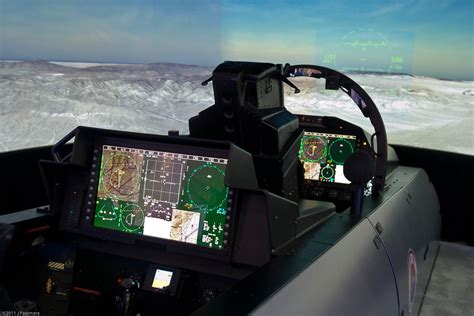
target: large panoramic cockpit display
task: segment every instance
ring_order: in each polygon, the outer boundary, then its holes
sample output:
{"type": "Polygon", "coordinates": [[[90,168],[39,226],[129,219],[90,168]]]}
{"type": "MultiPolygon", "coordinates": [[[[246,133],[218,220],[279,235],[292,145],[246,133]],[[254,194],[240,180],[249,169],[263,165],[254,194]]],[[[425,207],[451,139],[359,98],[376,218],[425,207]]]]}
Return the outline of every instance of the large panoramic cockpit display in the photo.
{"type": "Polygon", "coordinates": [[[102,228],[197,245],[215,249],[226,248],[229,224],[228,208],[232,197],[232,191],[223,183],[228,160],[226,158],[205,156],[180,152],[162,151],[106,145],[102,145],[97,193],[93,223],[94,228],[102,228]]]}
{"type": "Polygon", "coordinates": [[[299,156],[304,168],[304,176],[305,180],[309,180],[347,184],[351,183],[343,174],[344,163],[351,154],[358,150],[357,137],[353,135],[344,135],[340,134],[324,133],[305,131],[300,144],[299,156]]]}

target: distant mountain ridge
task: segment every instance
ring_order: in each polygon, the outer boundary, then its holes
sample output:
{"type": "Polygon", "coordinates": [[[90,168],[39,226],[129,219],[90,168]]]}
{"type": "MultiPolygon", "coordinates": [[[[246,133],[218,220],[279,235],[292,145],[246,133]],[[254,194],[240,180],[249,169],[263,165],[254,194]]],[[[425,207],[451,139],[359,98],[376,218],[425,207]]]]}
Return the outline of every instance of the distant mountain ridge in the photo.
{"type": "MultiPolygon", "coordinates": [[[[181,71],[183,75],[187,76],[204,73],[211,74],[214,67],[167,62],[160,62],[140,64],[122,64],[67,62],[57,62],[38,59],[33,60],[17,61],[4,61],[0,60],[0,69],[14,69],[34,71],[40,71],[63,72],[62,73],[87,71],[92,72],[106,72],[129,71],[139,72],[142,71],[152,71],[161,73],[170,71],[177,72],[181,71]],[[73,64],[81,64],[83,65],[90,64],[90,66],[76,67],[73,64]]],[[[368,71],[351,71],[342,72],[349,76],[359,75],[394,76],[405,76],[415,78],[429,78],[439,80],[458,82],[455,80],[415,75],[407,73],[386,72],[368,71]]],[[[470,82],[468,81],[459,81],[462,82],[470,82]]]]}
{"type": "MultiPolygon", "coordinates": [[[[22,68],[26,68],[42,70],[53,69],[65,69],[88,70],[121,70],[127,68],[141,70],[167,70],[179,68],[185,69],[204,70],[212,70],[212,67],[203,67],[203,66],[164,62],[140,64],[110,64],[90,63],[92,66],[78,68],[74,67],[75,62],[68,63],[64,62],[57,63],[52,61],[43,60],[39,59],[34,60],[18,61],[4,61],[0,60],[0,68],[9,69],[22,68]],[[66,65],[71,63],[71,66],[66,65]]],[[[90,64],[88,63],[76,63],[79,64],[90,64]]]]}
{"type": "Polygon", "coordinates": [[[369,71],[357,71],[351,70],[343,73],[350,75],[351,74],[371,75],[390,75],[401,76],[418,77],[416,76],[411,74],[400,72],[401,73],[393,72],[387,72],[369,71]]]}
{"type": "Polygon", "coordinates": [[[69,71],[75,68],[54,64],[47,61],[37,59],[39,60],[21,61],[0,61],[0,69],[17,69],[28,70],[49,71],[69,71]]]}

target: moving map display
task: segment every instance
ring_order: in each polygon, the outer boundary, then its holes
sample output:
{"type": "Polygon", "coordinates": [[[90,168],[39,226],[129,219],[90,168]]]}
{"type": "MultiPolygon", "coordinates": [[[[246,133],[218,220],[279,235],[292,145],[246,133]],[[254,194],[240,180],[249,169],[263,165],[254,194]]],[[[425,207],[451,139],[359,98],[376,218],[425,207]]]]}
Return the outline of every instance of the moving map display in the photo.
{"type": "Polygon", "coordinates": [[[356,136],[313,132],[305,131],[300,144],[299,157],[304,167],[304,179],[309,180],[349,184],[351,182],[344,176],[343,171],[344,162],[353,152],[357,150],[357,140],[356,136]]]}
{"type": "Polygon", "coordinates": [[[103,145],[93,227],[111,229],[123,232],[160,238],[218,249],[226,247],[229,222],[228,210],[233,192],[223,183],[228,159],[179,153],[103,145]]]}

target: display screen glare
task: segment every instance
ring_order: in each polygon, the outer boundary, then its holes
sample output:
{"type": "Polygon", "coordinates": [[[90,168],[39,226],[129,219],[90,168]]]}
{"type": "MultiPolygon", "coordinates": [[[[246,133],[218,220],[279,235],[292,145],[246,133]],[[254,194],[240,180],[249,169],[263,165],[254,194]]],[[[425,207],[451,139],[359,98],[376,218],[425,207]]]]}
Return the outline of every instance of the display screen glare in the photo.
{"type": "Polygon", "coordinates": [[[94,227],[110,229],[128,233],[154,237],[202,246],[215,249],[223,249],[227,241],[228,218],[227,214],[232,192],[224,183],[224,179],[228,160],[223,158],[203,156],[181,153],[104,145],[102,149],[97,197],[95,208],[94,227]]]}
{"type": "Polygon", "coordinates": [[[344,176],[343,171],[344,164],[348,157],[356,150],[357,140],[356,136],[326,133],[322,133],[305,131],[301,140],[299,153],[299,157],[304,167],[304,178],[307,180],[347,184],[351,182],[344,176]]]}
{"type": "Polygon", "coordinates": [[[165,288],[170,286],[172,277],[173,276],[173,272],[159,269],[156,269],[156,270],[152,283],[151,287],[157,289],[165,289],[165,288]]]}

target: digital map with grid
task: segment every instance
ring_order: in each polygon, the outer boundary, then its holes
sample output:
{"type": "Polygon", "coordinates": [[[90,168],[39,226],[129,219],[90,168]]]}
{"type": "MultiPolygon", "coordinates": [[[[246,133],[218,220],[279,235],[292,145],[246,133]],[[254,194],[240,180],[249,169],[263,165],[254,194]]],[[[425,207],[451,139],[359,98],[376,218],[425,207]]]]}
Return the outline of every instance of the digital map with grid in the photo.
{"type": "Polygon", "coordinates": [[[181,186],[181,181],[183,174],[183,170],[185,165],[183,161],[179,161],[175,160],[171,157],[161,157],[159,156],[155,158],[147,160],[145,168],[145,177],[143,193],[143,197],[145,200],[166,201],[172,203],[177,203],[179,198],[181,186]]]}

